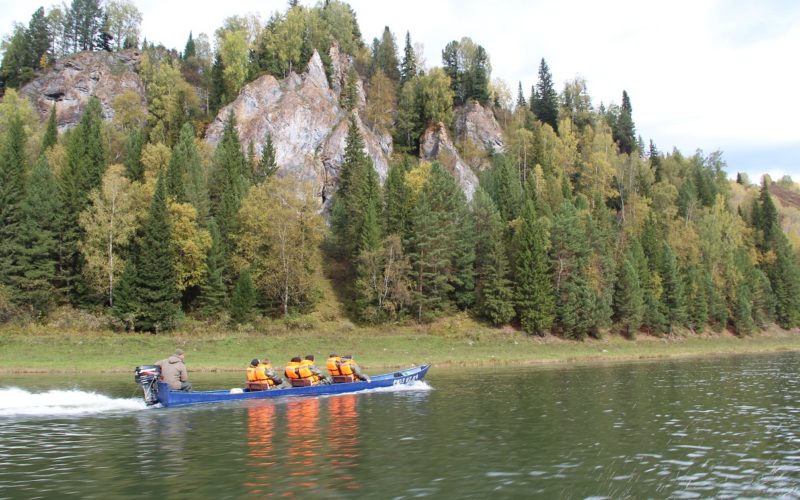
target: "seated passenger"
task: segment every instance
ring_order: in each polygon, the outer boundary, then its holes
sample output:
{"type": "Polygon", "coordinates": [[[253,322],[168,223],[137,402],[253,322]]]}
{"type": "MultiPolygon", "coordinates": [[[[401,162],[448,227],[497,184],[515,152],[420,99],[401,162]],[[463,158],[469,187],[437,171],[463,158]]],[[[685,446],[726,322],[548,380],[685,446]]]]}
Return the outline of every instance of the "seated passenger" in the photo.
{"type": "Polygon", "coordinates": [[[341,362],[341,359],[339,355],[335,353],[331,353],[328,358],[326,362],[326,366],[331,376],[333,377],[342,376],[339,366],[341,362]]]}
{"type": "Polygon", "coordinates": [[[293,357],[290,361],[285,368],[284,374],[292,386],[298,385],[295,383],[303,378],[300,375],[301,357],[293,357]]]}
{"type": "Polygon", "coordinates": [[[288,387],[288,384],[285,384],[283,379],[273,367],[270,360],[267,358],[262,358],[258,366],[260,368],[262,368],[267,379],[273,387],[288,387]]]}
{"type": "Polygon", "coordinates": [[[360,368],[357,363],[353,359],[351,354],[345,354],[341,359],[340,365],[340,369],[343,375],[351,375],[360,380],[370,383],[371,381],[370,377],[362,372],[360,368]]]}
{"type": "Polygon", "coordinates": [[[311,373],[310,377],[303,377],[306,378],[311,378],[313,386],[321,383],[329,385],[330,381],[319,368],[315,366],[315,357],[312,355],[307,355],[301,363],[301,376],[306,375],[306,371],[311,373]]]}
{"type": "Polygon", "coordinates": [[[252,360],[250,364],[247,368],[246,376],[247,380],[247,388],[251,390],[266,390],[270,388],[274,385],[267,376],[264,368],[261,364],[260,360],[256,358],[252,360]]]}

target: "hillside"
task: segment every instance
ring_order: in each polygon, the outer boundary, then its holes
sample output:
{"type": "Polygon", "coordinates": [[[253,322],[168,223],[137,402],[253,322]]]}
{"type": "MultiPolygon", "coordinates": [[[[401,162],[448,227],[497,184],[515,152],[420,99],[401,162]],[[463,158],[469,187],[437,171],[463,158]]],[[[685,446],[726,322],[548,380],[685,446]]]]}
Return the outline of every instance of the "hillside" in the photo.
{"type": "Polygon", "coordinates": [[[777,322],[783,328],[800,327],[800,268],[793,240],[797,193],[780,185],[748,186],[729,183],[721,153],[665,154],[637,136],[631,98],[622,90],[622,105],[595,106],[583,78],[570,79],[559,92],[544,58],[532,94],[513,100],[491,81],[491,55],[468,36],[445,45],[441,66],[427,67],[417,60],[409,34],[401,51],[389,29],[369,47],[361,37],[355,13],[346,3],[331,1],[314,7],[292,6],[263,25],[232,18],[222,20],[213,49],[207,38],[190,36],[182,53],[129,38],[115,46],[99,31],[91,37],[33,43],[41,33],[25,28],[5,53],[0,71],[6,89],[0,113],[0,319],[20,323],[42,321],[71,308],[118,330],[163,332],[196,323],[254,325],[318,314],[355,325],[430,323],[461,313],[487,325],[578,340],[614,332],[627,337],[730,330],[743,337],[777,322]]]}

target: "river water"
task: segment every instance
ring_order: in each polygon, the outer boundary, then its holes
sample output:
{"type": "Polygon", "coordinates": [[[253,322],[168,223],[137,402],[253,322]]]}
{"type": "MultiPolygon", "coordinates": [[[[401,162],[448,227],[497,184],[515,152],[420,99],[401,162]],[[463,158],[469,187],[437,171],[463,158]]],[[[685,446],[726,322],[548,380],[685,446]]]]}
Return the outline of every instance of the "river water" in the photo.
{"type": "MultiPolygon", "coordinates": [[[[646,498],[754,497],[800,498],[800,354],[783,354],[600,365],[461,370],[432,367],[426,382],[414,386],[327,397],[281,399],[150,410],[134,394],[132,375],[98,377],[6,376],[0,379],[0,498],[45,498],[56,494],[86,498],[132,497],[225,498],[309,495],[314,498],[646,498]]],[[[229,374],[198,374],[192,377],[196,390],[237,386],[240,377],[229,374]]]]}

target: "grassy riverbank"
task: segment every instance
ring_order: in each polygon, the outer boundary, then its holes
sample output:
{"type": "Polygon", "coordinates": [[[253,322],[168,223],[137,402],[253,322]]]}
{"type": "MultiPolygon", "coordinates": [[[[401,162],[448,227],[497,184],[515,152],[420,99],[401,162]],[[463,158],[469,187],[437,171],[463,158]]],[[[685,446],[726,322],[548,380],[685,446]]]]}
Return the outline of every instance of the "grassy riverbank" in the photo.
{"type": "Polygon", "coordinates": [[[362,365],[370,370],[430,362],[439,365],[465,366],[469,365],[595,362],[766,352],[800,351],[800,333],[773,328],[750,337],[739,338],[727,333],[679,336],[658,338],[642,335],[633,341],[610,334],[599,340],[591,339],[581,342],[569,341],[554,337],[532,337],[516,331],[490,329],[463,316],[456,316],[431,325],[363,328],[340,322],[329,324],[280,323],[259,331],[217,331],[206,329],[155,335],[31,327],[0,329],[0,373],[27,372],[127,372],[139,364],[149,364],[168,355],[178,346],[187,352],[187,363],[192,371],[217,371],[242,370],[251,358],[269,356],[278,366],[292,356],[312,353],[323,359],[330,352],[353,353],[362,365]]]}

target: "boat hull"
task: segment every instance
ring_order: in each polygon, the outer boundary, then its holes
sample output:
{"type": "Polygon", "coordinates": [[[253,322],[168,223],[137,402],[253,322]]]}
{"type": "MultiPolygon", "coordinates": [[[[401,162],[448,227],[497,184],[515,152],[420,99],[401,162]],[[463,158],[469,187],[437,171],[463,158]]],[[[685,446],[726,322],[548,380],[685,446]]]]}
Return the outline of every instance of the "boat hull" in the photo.
{"type": "Polygon", "coordinates": [[[228,390],[187,392],[171,390],[168,385],[162,382],[158,382],[158,402],[164,407],[182,406],[195,404],[281,397],[312,396],[358,392],[383,387],[390,387],[396,385],[407,385],[424,379],[431,365],[424,365],[410,368],[372,377],[370,382],[357,381],[355,382],[280,389],[274,389],[259,391],[250,391],[245,388],[242,392],[232,393],[228,390]]]}

